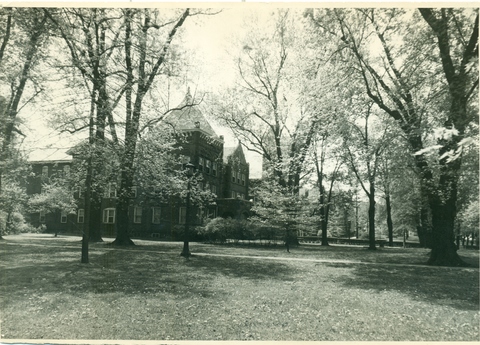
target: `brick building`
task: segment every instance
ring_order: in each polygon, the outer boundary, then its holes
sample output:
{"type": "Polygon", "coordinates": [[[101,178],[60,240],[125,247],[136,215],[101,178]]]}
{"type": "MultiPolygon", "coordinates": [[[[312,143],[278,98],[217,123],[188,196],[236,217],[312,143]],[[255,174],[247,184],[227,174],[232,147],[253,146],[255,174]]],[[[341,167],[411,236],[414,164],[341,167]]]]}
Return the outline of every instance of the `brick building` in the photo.
{"type": "MultiPolygon", "coordinates": [[[[207,189],[217,196],[215,202],[200,208],[196,207],[193,211],[196,216],[192,225],[202,225],[207,218],[223,217],[244,218],[248,216],[250,207],[249,194],[249,167],[240,143],[234,148],[224,147],[224,137],[217,135],[201,111],[198,107],[186,107],[180,110],[173,111],[166,120],[170,122],[183,137],[181,152],[195,166],[196,176],[202,176],[202,188],[207,189]]],[[[173,198],[168,201],[155,196],[155,191],[146,191],[134,186],[134,198],[129,210],[130,220],[129,230],[132,238],[157,238],[178,239],[176,232],[185,222],[186,209],[184,200],[173,198]]],[[[41,151],[43,158],[36,157],[31,161],[33,173],[27,188],[27,194],[41,193],[42,182],[51,177],[69,173],[73,158],[61,150],[52,151],[47,149],[41,151]]],[[[35,227],[45,223],[48,232],[81,233],[85,217],[82,189],[79,185],[73,192],[78,204],[77,214],[67,214],[61,211],[50,213],[36,213],[30,215],[30,221],[35,227]]],[[[116,217],[116,183],[110,183],[105,188],[101,209],[101,223],[99,219],[102,236],[114,236],[116,217]]]]}

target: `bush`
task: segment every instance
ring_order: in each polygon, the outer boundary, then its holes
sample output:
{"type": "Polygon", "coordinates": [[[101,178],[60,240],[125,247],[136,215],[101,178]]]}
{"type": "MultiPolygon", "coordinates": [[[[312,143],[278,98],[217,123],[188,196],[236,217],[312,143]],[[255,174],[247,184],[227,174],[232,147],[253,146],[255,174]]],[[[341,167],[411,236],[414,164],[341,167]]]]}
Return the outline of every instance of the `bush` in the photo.
{"type": "Polygon", "coordinates": [[[207,241],[213,243],[217,242],[221,243],[225,243],[227,239],[228,228],[231,226],[229,219],[220,218],[216,218],[209,221],[206,226],[202,229],[201,234],[205,239],[207,241]]]}
{"type": "Polygon", "coordinates": [[[365,232],[360,233],[359,235],[359,239],[364,240],[368,240],[369,238],[369,233],[365,231],[365,232]]]}
{"type": "Polygon", "coordinates": [[[200,234],[204,237],[206,241],[213,243],[217,242],[221,243],[225,243],[227,239],[231,239],[237,242],[240,240],[254,239],[254,232],[255,232],[252,228],[252,223],[247,220],[241,220],[229,218],[216,218],[211,220],[210,220],[200,234]]]}
{"type": "Polygon", "coordinates": [[[7,221],[7,216],[4,212],[0,217],[1,231],[2,235],[14,234],[23,233],[34,233],[38,232],[37,228],[33,227],[32,225],[25,221],[23,214],[19,212],[13,212],[10,217],[8,224],[7,221]]]}

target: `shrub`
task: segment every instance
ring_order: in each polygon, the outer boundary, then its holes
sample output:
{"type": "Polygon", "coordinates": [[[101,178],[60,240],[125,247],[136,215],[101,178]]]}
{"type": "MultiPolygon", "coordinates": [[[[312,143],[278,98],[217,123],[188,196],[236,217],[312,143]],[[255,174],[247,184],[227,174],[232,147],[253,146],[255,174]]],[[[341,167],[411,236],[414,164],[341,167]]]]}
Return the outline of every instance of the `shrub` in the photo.
{"type": "Polygon", "coordinates": [[[225,243],[227,239],[227,235],[230,225],[229,219],[219,218],[211,219],[203,229],[201,234],[204,236],[207,241],[212,243],[216,242],[225,243]]]}
{"type": "Polygon", "coordinates": [[[23,214],[15,211],[11,214],[8,223],[7,220],[7,216],[4,212],[0,218],[1,230],[2,234],[6,234],[6,235],[10,234],[27,233],[37,232],[36,229],[32,225],[25,221],[23,214]]]}

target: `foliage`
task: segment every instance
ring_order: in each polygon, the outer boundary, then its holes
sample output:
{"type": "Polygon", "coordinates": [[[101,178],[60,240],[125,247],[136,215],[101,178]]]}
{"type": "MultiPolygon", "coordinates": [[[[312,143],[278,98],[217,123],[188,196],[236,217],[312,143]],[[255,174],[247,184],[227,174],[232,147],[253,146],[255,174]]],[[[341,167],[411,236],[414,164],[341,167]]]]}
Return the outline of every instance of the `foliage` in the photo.
{"type": "Polygon", "coordinates": [[[476,200],[472,200],[468,205],[459,212],[459,216],[457,222],[459,223],[458,225],[462,234],[470,234],[472,233],[478,236],[480,223],[479,214],[480,206],[478,198],[476,200]]]}
{"type": "Polygon", "coordinates": [[[28,197],[25,188],[30,170],[21,152],[15,150],[11,150],[11,157],[0,163],[3,170],[2,188],[0,192],[0,233],[10,233],[20,231],[20,227],[25,227],[24,213],[28,197]]]}
{"type": "Polygon", "coordinates": [[[47,213],[52,213],[56,211],[60,211],[72,214],[76,213],[77,206],[76,201],[71,190],[68,185],[59,179],[42,185],[42,192],[39,194],[35,194],[31,196],[28,202],[28,207],[31,212],[38,212],[43,211],[47,213]]]}
{"type": "Polygon", "coordinates": [[[305,224],[318,222],[318,218],[311,210],[311,206],[307,198],[303,198],[296,194],[288,187],[282,187],[273,179],[264,179],[260,185],[252,192],[255,196],[255,202],[252,208],[252,213],[255,215],[251,217],[251,221],[255,223],[260,236],[265,236],[270,239],[275,232],[274,237],[278,237],[278,232],[274,230],[279,228],[282,239],[292,244],[297,243],[298,230],[303,226],[299,223],[305,224]]]}

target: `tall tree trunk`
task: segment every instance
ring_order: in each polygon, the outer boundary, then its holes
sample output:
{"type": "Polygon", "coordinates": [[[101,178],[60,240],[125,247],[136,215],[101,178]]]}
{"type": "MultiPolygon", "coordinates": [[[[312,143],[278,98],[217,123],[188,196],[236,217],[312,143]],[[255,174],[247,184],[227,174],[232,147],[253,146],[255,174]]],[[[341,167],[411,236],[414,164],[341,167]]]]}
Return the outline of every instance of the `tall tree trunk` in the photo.
{"type": "Polygon", "coordinates": [[[129,232],[129,215],[130,195],[129,191],[131,191],[133,185],[134,171],[133,164],[135,148],[135,143],[131,141],[136,140],[136,131],[135,134],[135,138],[126,138],[125,143],[125,153],[122,162],[121,178],[118,198],[117,201],[117,219],[115,223],[116,225],[116,238],[113,243],[115,245],[134,245],[134,242],[131,240],[129,232]]]}
{"type": "Polygon", "coordinates": [[[92,182],[100,178],[103,173],[104,167],[104,156],[103,151],[105,147],[105,142],[104,138],[98,137],[98,124],[95,133],[95,144],[93,148],[91,165],[92,165],[90,184],[90,212],[89,241],[93,243],[99,242],[103,242],[101,231],[101,225],[103,221],[102,216],[102,200],[104,196],[104,189],[98,185],[94,188],[92,188],[92,182]]]}
{"type": "MultiPolygon", "coordinates": [[[[84,207],[85,211],[85,217],[83,226],[81,256],[81,263],[89,263],[89,245],[90,229],[95,225],[91,223],[95,218],[91,215],[92,205],[92,184],[93,174],[94,152],[95,148],[93,147],[95,143],[94,138],[94,119],[95,105],[94,96],[92,96],[89,120],[89,146],[87,162],[87,172],[85,182],[84,207]]],[[[95,95],[94,91],[93,95],[95,95]]]]}
{"type": "MultiPolygon", "coordinates": [[[[439,184],[438,191],[433,191],[430,196],[430,205],[432,212],[432,249],[428,263],[440,266],[466,266],[466,263],[458,256],[455,241],[454,225],[457,212],[456,208],[458,176],[461,164],[461,157],[447,164],[446,158],[445,158],[440,161],[441,167],[440,169],[441,173],[439,184]],[[439,191],[443,191],[440,195],[439,191]]],[[[440,150],[446,152],[449,148],[448,144],[440,150]]]]}
{"type": "Polygon", "coordinates": [[[386,205],[387,219],[387,223],[389,242],[389,246],[393,246],[393,226],[391,210],[391,198],[389,194],[387,194],[385,200],[386,198],[386,205]]]}
{"type": "Polygon", "coordinates": [[[327,238],[328,232],[327,234],[328,225],[329,207],[329,203],[326,203],[326,202],[324,194],[323,192],[320,196],[320,206],[321,228],[321,245],[324,246],[329,246],[328,240],[327,238]]]}
{"type": "Polygon", "coordinates": [[[85,195],[84,199],[85,217],[83,227],[82,239],[81,258],[81,263],[89,263],[89,235],[92,224],[91,220],[94,219],[91,215],[91,196],[92,187],[91,189],[92,181],[92,172],[93,168],[92,159],[92,154],[91,151],[87,161],[87,174],[85,184],[85,195]]]}
{"type": "Polygon", "coordinates": [[[375,187],[374,182],[371,178],[370,182],[369,195],[368,194],[369,202],[368,216],[369,220],[369,250],[376,250],[375,241],[375,187]]]}

